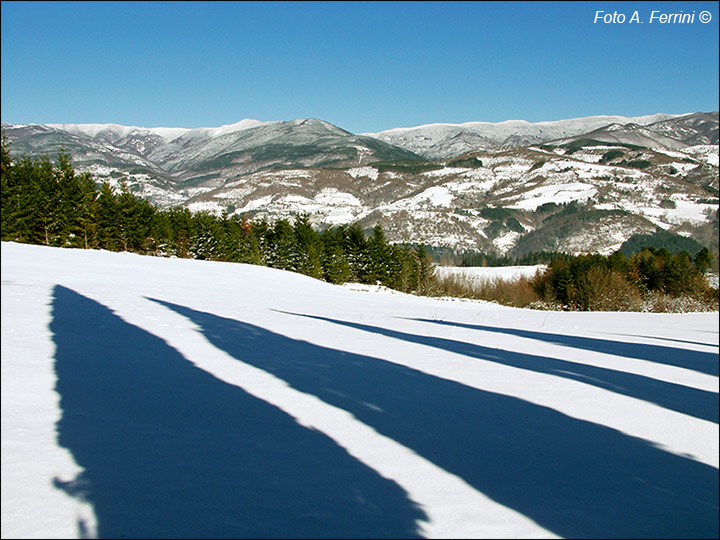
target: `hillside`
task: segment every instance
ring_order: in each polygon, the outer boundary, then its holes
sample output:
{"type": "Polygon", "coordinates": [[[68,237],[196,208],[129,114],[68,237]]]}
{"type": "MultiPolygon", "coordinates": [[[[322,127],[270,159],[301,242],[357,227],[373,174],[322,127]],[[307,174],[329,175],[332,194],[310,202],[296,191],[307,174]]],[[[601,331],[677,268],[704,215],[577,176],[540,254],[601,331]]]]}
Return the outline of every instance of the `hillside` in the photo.
{"type": "Polygon", "coordinates": [[[537,312],[478,302],[451,301],[331,285],[297,274],[257,266],[2,243],[2,534],[6,538],[156,537],[499,538],[605,537],[666,538],[712,537],[718,530],[718,314],[671,314],[537,312]]]}
{"type": "Polygon", "coordinates": [[[77,168],[116,186],[122,181],[130,190],[163,208],[182,204],[192,210],[263,217],[273,220],[308,213],[313,224],[320,227],[357,222],[367,229],[381,222],[392,242],[422,243],[457,250],[478,250],[500,254],[520,255],[535,250],[611,253],[634,234],[649,234],[659,229],[688,236],[711,248],[718,242],[718,112],[683,115],[656,115],[634,118],[603,116],[532,124],[520,121],[423,126],[370,135],[355,135],[324,121],[311,119],[276,122],[243,121],[218,128],[180,129],[90,125],[2,126],[16,155],[52,156],[63,147],[70,152],[77,168]],[[422,147],[406,144],[392,133],[424,141],[422,147]],[[445,141],[462,142],[445,147],[445,141]]]}
{"type": "Polygon", "coordinates": [[[406,128],[396,128],[372,134],[368,134],[387,142],[413,151],[430,159],[442,159],[451,158],[469,151],[507,147],[527,146],[540,144],[550,141],[584,134],[611,125],[621,125],[632,124],[645,125],[685,115],[656,114],[639,117],[626,117],[614,115],[596,116],[563,120],[531,123],[523,120],[509,120],[497,123],[483,122],[470,122],[459,124],[431,124],[406,128]]]}

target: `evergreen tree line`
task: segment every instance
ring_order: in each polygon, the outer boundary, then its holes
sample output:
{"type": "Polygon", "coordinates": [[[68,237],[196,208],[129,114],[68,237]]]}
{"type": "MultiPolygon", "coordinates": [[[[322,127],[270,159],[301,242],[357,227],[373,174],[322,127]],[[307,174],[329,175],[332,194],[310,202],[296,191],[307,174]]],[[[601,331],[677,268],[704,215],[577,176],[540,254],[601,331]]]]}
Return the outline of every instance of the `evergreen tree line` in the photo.
{"type": "Polygon", "coordinates": [[[1,186],[2,212],[2,240],[51,246],[136,252],[142,254],[257,264],[301,273],[333,283],[355,282],[384,285],[405,292],[427,294],[433,279],[431,258],[423,246],[413,247],[388,243],[381,225],[376,225],[368,238],[358,225],[342,225],[318,232],[311,226],[307,215],[298,215],[292,223],[284,218],[271,223],[264,219],[252,220],[237,216],[217,216],[208,212],[191,213],[187,208],[159,209],[128,191],[122,183],[116,191],[106,181],[98,188],[88,173],[75,173],[70,156],[63,150],[54,165],[49,158],[11,157],[7,143],[3,138],[1,186]]]}
{"type": "Polygon", "coordinates": [[[558,259],[567,261],[571,260],[573,256],[564,252],[548,251],[536,251],[517,256],[503,255],[495,255],[490,253],[476,252],[466,253],[462,255],[459,265],[464,267],[487,266],[530,266],[542,264],[549,264],[553,261],[558,259]]]}

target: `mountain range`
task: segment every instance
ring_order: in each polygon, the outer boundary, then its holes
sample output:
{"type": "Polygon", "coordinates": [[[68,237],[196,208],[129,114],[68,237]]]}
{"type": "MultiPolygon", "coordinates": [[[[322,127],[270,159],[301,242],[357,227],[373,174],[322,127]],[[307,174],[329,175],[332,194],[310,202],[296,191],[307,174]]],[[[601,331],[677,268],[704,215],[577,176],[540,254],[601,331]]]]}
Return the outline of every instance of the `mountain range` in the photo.
{"type": "Polygon", "coordinates": [[[534,123],[517,120],[495,123],[433,124],[357,135],[319,119],[266,122],[248,119],[215,128],[147,128],[109,124],[1,125],[15,155],[55,157],[63,148],[72,156],[76,169],[90,172],[96,180],[119,184],[163,208],[180,204],[194,211],[227,212],[274,219],[308,213],[312,222],[321,227],[357,222],[367,228],[381,222],[390,241],[420,242],[439,247],[517,255],[539,250],[611,253],[633,234],[646,234],[662,229],[693,237],[705,245],[717,245],[718,173],[718,111],[709,113],[659,114],[638,117],[600,116],[534,123]]]}

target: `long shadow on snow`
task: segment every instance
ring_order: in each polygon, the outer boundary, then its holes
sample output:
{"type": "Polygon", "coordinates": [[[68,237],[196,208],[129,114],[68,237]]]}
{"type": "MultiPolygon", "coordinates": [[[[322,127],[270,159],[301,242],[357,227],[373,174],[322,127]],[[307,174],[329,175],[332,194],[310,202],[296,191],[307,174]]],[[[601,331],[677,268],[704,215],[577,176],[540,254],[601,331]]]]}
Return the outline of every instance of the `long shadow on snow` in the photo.
{"type": "MultiPolygon", "coordinates": [[[[373,333],[441,349],[479,359],[536,372],[566,378],[653,403],[662,407],[716,423],[720,422],[720,397],[717,393],[659,380],[651,377],[559,359],[497,349],[450,339],[417,335],[359,323],[354,323],[318,316],[291,314],[298,316],[326,321],[373,333]]],[[[413,319],[428,322],[433,320],[413,319]]]]}
{"type": "MultiPolygon", "coordinates": [[[[653,336],[632,334],[627,334],[617,333],[614,335],[618,335],[632,337],[648,338],[657,340],[688,344],[704,346],[718,348],[718,343],[712,343],[689,340],[657,336],[653,336]]],[[[627,345],[625,342],[623,345],[627,345]]],[[[423,319],[417,319],[420,320],[425,320],[423,319]]]]}
{"type": "MultiPolygon", "coordinates": [[[[72,481],[55,480],[56,486],[93,504],[97,519],[100,538],[311,538],[418,537],[417,520],[427,518],[397,485],[355,459],[323,433],[301,426],[285,412],[199,369],[161,339],[120,319],[104,306],[59,285],[54,291],[52,330],[56,347],[56,373],[62,416],[57,426],[59,444],[69,449],[84,472],[72,481]]],[[[81,535],[86,525],[78,523],[81,535]]]]}
{"type": "MultiPolygon", "coordinates": [[[[656,363],[684,368],[717,377],[720,373],[717,353],[689,350],[652,344],[634,343],[585,337],[488,326],[438,320],[417,318],[412,320],[506,334],[548,342],[579,349],[605,353],[628,358],[644,360],[656,363]]],[[[713,346],[711,344],[688,342],[703,345],[713,346]]]]}
{"type": "Polygon", "coordinates": [[[351,412],[358,419],[461,478],[496,501],[527,516],[558,535],[571,538],[694,537],[717,536],[718,527],[718,469],[664,451],[645,441],[598,424],[572,418],[555,410],[512,397],[473,388],[383,360],[339,351],[284,337],[256,326],[157,300],[197,324],[210,342],[239,360],[275,374],[296,389],[314,395],[328,403],[351,412]]]}

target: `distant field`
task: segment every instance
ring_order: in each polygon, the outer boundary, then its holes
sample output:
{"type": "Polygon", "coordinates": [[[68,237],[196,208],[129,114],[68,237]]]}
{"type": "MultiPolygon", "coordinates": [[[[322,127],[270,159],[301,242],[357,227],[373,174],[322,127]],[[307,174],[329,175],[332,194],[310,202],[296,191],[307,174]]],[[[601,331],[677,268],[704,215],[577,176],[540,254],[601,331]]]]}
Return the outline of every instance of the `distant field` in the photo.
{"type": "Polygon", "coordinates": [[[522,266],[486,267],[461,267],[439,266],[436,269],[438,276],[441,277],[452,274],[465,276],[480,280],[498,278],[509,281],[518,279],[522,277],[531,277],[539,270],[544,270],[548,265],[542,265],[522,266]]]}

